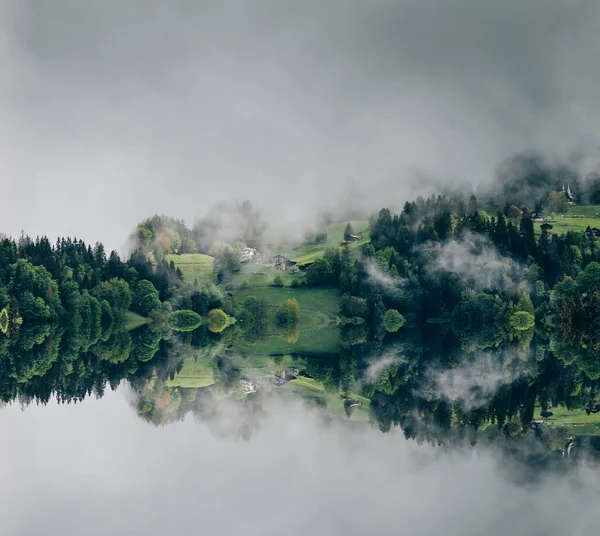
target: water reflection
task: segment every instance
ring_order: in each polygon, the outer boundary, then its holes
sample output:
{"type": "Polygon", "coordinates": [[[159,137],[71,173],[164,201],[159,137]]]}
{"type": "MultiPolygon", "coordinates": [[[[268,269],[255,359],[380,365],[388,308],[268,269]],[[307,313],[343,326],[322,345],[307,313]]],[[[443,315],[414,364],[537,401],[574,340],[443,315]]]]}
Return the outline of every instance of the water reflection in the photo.
{"type": "MultiPolygon", "coordinates": [[[[563,458],[594,457],[600,428],[600,399],[598,378],[590,377],[589,356],[585,348],[575,354],[573,343],[557,341],[539,332],[524,345],[522,340],[506,340],[492,348],[475,342],[482,333],[456,333],[434,323],[409,332],[387,344],[339,347],[338,353],[309,354],[295,353],[281,354],[264,352],[276,340],[290,344],[281,334],[257,334],[248,329],[232,328],[218,335],[203,327],[188,333],[176,333],[163,326],[146,324],[129,332],[123,328],[76,337],[53,323],[21,329],[15,341],[4,337],[0,353],[0,400],[45,404],[54,396],[58,402],[81,401],[90,396],[103,398],[107,386],[114,390],[124,379],[132,389],[135,410],[140,419],[158,425],[182,421],[189,414],[215,425],[222,437],[250,439],[260,427],[264,405],[272,401],[298,400],[327,420],[366,421],[386,433],[398,427],[406,438],[437,445],[473,447],[477,444],[502,444],[508,451],[533,439],[542,454],[533,463],[549,466],[565,463],[563,458]],[[222,415],[235,410],[241,418],[235,426],[219,429],[222,415]]],[[[319,319],[320,327],[330,338],[330,331],[343,332],[348,326],[333,327],[326,319],[319,319]]]]}
{"type": "MultiPolygon", "coordinates": [[[[32,405],[23,413],[16,403],[0,411],[0,425],[5,439],[0,443],[0,469],[5,485],[0,488],[0,513],[2,533],[17,536],[35,534],[162,534],[178,530],[230,534],[270,535],[306,533],[308,523],[313,534],[396,534],[403,529],[422,535],[505,534],[595,534],[597,529],[597,473],[584,466],[575,466],[568,477],[550,472],[537,484],[529,471],[526,486],[522,466],[496,449],[480,444],[474,457],[472,449],[445,450],[407,440],[398,429],[384,435],[366,424],[338,421],[324,422],[319,411],[308,411],[300,402],[267,400],[263,404],[259,431],[251,441],[222,441],[249,419],[236,404],[227,402],[218,409],[218,418],[210,407],[171,426],[148,426],[128,405],[137,403],[137,394],[124,383],[117,391],[107,391],[101,401],[90,396],[79,404],[59,405],[53,397],[46,405],[32,405]]],[[[527,442],[532,456],[539,455],[534,442],[527,442]]]]}

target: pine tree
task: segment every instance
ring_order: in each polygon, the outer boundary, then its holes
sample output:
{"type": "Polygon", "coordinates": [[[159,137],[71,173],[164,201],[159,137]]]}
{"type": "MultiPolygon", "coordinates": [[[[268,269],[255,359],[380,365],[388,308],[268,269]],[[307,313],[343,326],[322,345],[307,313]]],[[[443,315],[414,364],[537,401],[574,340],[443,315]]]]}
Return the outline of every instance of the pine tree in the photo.
{"type": "Polygon", "coordinates": [[[345,241],[347,242],[351,240],[351,235],[355,235],[354,230],[350,222],[348,222],[343,235],[345,241]]]}

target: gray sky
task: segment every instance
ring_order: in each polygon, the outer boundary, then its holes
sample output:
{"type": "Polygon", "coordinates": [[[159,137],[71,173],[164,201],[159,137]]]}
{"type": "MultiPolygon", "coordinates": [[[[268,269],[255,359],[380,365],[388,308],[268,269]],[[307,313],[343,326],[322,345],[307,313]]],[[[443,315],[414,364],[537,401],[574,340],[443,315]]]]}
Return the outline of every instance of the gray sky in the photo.
{"type": "Polygon", "coordinates": [[[383,434],[372,428],[354,429],[339,425],[324,430],[314,415],[288,403],[268,406],[260,431],[247,443],[218,439],[203,424],[189,417],[184,423],[155,428],[138,418],[121,390],[107,393],[102,400],[90,398],[77,405],[30,406],[23,411],[16,404],[0,409],[0,476],[0,534],[8,536],[53,535],[158,534],[185,533],[261,536],[392,534],[463,536],[477,535],[577,536],[598,534],[598,473],[583,467],[568,478],[550,477],[538,485],[520,487],[507,480],[508,468],[491,455],[481,451],[477,457],[444,453],[439,449],[405,440],[401,433],[383,434]]]}
{"type": "Polygon", "coordinates": [[[154,0],[4,0],[0,5],[0,175],[2,183],[0,230],[16,235],[23,228],[32,234],[71,234],[119,248],[137,220],[158,211],[193,220],[218,199],[250,197],[281,228],[310,217],[320,205],[336,204],[348,176],[354,178],[363,190],[354,199],[370,207],[404,201],[425,189],[423,176],[448,181],[488,182],[498,162],[517,151],[533,148],[558,158],[578,149],[595,162],[598,140],[600,72],[598,68],[600,5],[596,0],[371,0],[286,1],[276,0],[162,1],[154,0]]]}

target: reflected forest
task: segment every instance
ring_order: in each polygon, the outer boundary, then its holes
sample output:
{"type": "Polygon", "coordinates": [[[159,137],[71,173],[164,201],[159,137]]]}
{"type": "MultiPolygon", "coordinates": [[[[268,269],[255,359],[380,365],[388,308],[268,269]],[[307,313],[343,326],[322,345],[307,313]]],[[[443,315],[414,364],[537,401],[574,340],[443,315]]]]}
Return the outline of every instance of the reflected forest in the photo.
{"type": "Polygon", "coordinates": [[[139,417],[157,426],[181,420],[189,414],[215,427],[215,434],[248,440],[259,430],[264,399],[280,397],[301,401],[324,418],[364,423],[385,432],[398,427],[409,440],[469,448],[492,442],[536,467],[568,465],[582,455],[594,459],[600,447],[600,207],[600,177],[583,177],[566,169],[546,168],[533,157],[521,157],[527,165],[516,166],[496,186],[471,192],[450,191],[408,202],[398,212],[384,208],[375,214],[338,216],[325,212],[297,238],[273,238],[260,213],[248,202],[222,204],[189,227],[181,220],[156,215],[140,223],[130,236],[131,252],[126,258],[75,238],[5,237],[0,241],[0,402],[43,405],[53,397],[63,403],[75,403],[127,382],[133,393],[132,402],[139,417]],[[243,423],[226,430],[217,418],[225,408],[239,412],[243,423]]]}

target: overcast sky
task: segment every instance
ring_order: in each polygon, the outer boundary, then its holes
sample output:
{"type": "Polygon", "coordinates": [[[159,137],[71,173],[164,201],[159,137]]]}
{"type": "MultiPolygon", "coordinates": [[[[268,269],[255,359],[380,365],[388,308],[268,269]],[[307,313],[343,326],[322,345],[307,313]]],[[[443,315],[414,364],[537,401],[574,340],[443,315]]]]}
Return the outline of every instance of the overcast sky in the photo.
{"type": "Polygon", "coordinates": [[[422,191],[425,177],[448,181],[488,182],[499,162],[516,151],[535,148],[557,158],[577,150],[594,159],[598,142],[599,107],[600,3],[596,0],[305,0],[298,2],[275,0],[85,0],[3,0],[0,4],[0,181],[0,231],[75,235],[120,247],[137,220],[158,211],[191,221],[218,199],[248,197],[267,211],[280,227],[309,217],[320,205],[335,204],[349,176],[363,189],[353,198],[372,207],[405,200],[422,191]]]}
{"type": "Polygon", "coordinates": [[[3,536],[141,534],[152,536],[177,533],[261,536],[401,534],[420,536],[478,536],[485,535],[562,536],[596,535],[600,514],[598,510],[598,473],[583,467],[566,478],[550,477],[537,485],[518,486],[507,479],[508,467],[484,451],[474,458],[407,441],[400,432],[385,434],[371,428],[349,429],[339,424],[324,430],[315,416],[293,405],[268,406],[260,431],[247,443],[215,438],[205,425],[189,417],[185,422],[156,428],[139,419],[124,397],[122,391],[108,392],[102,400],[90,398],[77,405],[30,406],[23,412],[16,404],[0,409],[0,476],[0,532],[3,536]]]}

